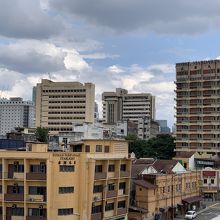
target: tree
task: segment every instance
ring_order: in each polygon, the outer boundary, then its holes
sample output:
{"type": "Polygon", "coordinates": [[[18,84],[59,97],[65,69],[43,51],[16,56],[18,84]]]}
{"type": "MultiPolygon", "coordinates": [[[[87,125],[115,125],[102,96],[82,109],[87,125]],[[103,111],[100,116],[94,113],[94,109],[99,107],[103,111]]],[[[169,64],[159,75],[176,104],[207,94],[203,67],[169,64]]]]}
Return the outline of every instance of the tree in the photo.
{"type": "Polygon", "coordinates": [[[133,138],[127,137],[127,139],[129,142],[129,153],[134,152],[137,158],[144,157],[148,157],[162,159],[173,159],[171,158],[175,156],[174,150],[175,146],[174,140],[175,140],[171,135],[167,134],[161,134],[154,138],[152,138],[146,141],[146,140],[135,139],[133,138]]]}
{"type": "Polygon", "coordinates": [[[36,129],[35,136],[36,134],[36,139],[40,142],[45,142],[43,143],[48,142],[48,136],[49,130],[47,128],[43,128],[39,127],[36,129]]]}

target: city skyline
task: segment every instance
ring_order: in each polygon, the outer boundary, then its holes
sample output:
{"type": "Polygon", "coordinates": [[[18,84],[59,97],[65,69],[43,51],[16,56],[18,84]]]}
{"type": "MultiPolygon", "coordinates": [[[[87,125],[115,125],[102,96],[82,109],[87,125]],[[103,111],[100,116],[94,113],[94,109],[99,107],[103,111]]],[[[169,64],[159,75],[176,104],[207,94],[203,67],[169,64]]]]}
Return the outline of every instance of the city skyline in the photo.
{"type": "Polygon", "coordinates": [[[43,77],[55,81],[68,81],[91,82],[96,85],[96,99],[101,113],[101,92],[110,91],[120,87],[126,89],[131,93],[146,92],[156,96],[156,119],[167,119],[170,128],[175,121],[174,115],[175,63],[198,60],[215,59],[219,57],[218,37],[219,33],[219,17],[218,8],[220,1],[216,0],[211,2],[204,0],[199,5],[188,0],[183,2],[179,1],[160,2],[156,1],[124,1],[98,2],[94,0],[91,5],[86,1],[62,1],[62,5],[58,0],[38,1],[34,0],[12,1],[2,2],[1,12],[0,31],[0,97],[19,96],[31,100],[32,87],[39,83],[43,77]]]}

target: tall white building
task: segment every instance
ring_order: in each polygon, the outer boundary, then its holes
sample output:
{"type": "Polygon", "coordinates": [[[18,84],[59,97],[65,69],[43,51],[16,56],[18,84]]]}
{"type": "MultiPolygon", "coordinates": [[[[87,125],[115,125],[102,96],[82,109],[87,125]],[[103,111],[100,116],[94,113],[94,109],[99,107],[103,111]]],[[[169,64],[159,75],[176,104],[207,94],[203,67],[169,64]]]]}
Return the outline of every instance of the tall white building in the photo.
{"type": "Polygon", "coordinates": [[[148,117],[153,120],[155,119],[155,97],[153,96],[149,93],[141,93],[129,94],[127,90],[119,88],[118,89],[117,87],[116,92],[105,92],[102,94],[103,108],[103,118],[106,123],[115,123],[118,121],[126,120],[130,120],[135,122],[138,123],[138,119],[141,118],[148,117]]]}
{"type": "Polygon", "coordinates": [[[0,135],[5,135],[16,127],[33,127],[35,126],[34,122],[35,112],[35,108],[33,102],[29,101],[23,101],[23,99],[18,97],[14,97],[16,98],[10,98],[10,100],[0,100],[0,135]]]}

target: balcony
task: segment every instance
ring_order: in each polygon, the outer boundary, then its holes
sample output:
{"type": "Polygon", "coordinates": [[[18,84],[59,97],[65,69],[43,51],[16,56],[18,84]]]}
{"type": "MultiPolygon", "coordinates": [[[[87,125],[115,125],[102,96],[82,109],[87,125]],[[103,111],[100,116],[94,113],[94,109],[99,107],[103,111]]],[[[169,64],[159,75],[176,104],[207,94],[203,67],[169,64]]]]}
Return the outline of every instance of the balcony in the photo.
{"type": "Polygon", "coordinates": [[[127,213],[127,212],[126,208],[119,208],[117,211],[117,215],[122,215],[127,213]]]}
{"type": "Polygon", "coordinates": [[[5,194],[4,196],[4,200],[7,201],[14,201],[12,202],[17,201],[24,201],[24,194],[17,194],[13,193],[15,194],[11,193],[13,194],[5,194]]]}
{"type": "Polygon", "coordinates": [[[43,216],[26,216],[26,220],[47,220],[47,217],[43,216]]]}
{"type": "Polygon", "coordinates": [[[46,202],[46,195],[27,195],[27,202],[34,203],[39,203],[46,202]]]}
{"type": "Polygon", "coordinates": [[[120,173],[120,177],[130,177],[130,172],[128,171],[121,171],[120,173]]]}
{"type": "Polygon", "coordinates": [[[102,220],[101,217],[101,213],[96,213],[91,215],[91,220],[102,220]]]}
{"type": "Polygon", "coordinates": [[[108,198],[117,197],[117,191],[107,191],[106,197],[108,198]]]}
{"type": "Polygon", "coordinates": [[[105,172],[99,172],[95,173],[95,180],[104,179],[106,179],[107,175],[107,173],[105,172]]]}
{"type": "Polygon", "coordinates": [[[46,173],[27,173],[26,175],[26,179],[29,180],[46,180],[46,173]]]}

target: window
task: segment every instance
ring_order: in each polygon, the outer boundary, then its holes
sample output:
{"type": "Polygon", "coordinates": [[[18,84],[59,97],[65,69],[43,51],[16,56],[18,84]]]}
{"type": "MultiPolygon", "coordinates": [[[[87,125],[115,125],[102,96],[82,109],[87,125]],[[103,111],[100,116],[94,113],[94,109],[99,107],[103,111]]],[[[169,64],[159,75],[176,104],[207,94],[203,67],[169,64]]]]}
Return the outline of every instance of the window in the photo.
{"type": "Polygon", "coordinates": [[[114,164],[110,164],[108,167],[108,172],[114,172],[115,170],[115,165],[114,164]]]}
{"type": "Polygon", "coordinates": [[[59,187],[59,193],[62,194],[70,193],[74,193],[74,187],[59,187]]]}
{"type": "Polygon", "coordinates": [[[13,208],[12,209],[12,214],[10,215],[15,216],[24,216],[24,208],[20,208],[17,207],[13,208]]]}
{"type": "Polygon", "coordinates": [[[90,152],[90,145],[86,145],[85,148],[85,152],[90,152]]]}
{"type": "Polygon", "coordinates": [[[207,184],[207,179],[202,180],[204,181],[204,184],[207,184]]]}
{"type": "Polygon", "coordinates": [[[126,182],[120,182],[119,185],[119,189],[125,189],[126,187],[126,182]]]}
{"type": "Polygon", "coordinates": [[[211,184],[214,184],[214,179],[211,179],[211,184]]]}
{"type": "Polygon", "coordinates": [[[29,194],[32,195],[45,195],[46,193],[46,187],[34,186],[29,186],[29,194]]]}
{"type": "Polygon", "coordinates": [[[103,186],[101,185],[95,185],[94,184],[93,193],[97,193],[102,192],[103,188],[103,186]]]}
{"type": "Polygon", "coordinates": [[[44,163],[39,163],[41,164],[31,165],[30,166],[30,172],[33,173],[46,173],[46,164],[44,163]]]}
{"type": "Polygon", "coordinates": [[[119,201],[118,204],[118,208],[125,208],[126,204],[126,201],[124,199],[123,201],[119,201]]]}
{"type": "Polygon", "coordinates": [[[109,185],[108,183],[108,191],[114,191],[115,185],[114,183],[110,183],[109,185]]]}
{"type": "Polygon", "coordinates": [[[102,152],[102,145],[96,145],[96,152],[102,152]]]}
{"type": "Polygon", "coordinates": [[[114,209],[114,203],[107,203],[105,207],[105,211],[115,210],[114,209]]]}
{"type": "Polygon", "coordinates": [[[102,205],[100,205],[92,207],[92,214],[97,213],[101,213],[102,211],[102,205]]]}
{"type": "Polygon", "coordinates": [[[104,151],[105,153],[109,153],[109,146],[104,146],[104,151]]]}
{"type": "Polygon", "coordinates": [[[20,173],[24,172],[24,165],[22,164],[18,164],[20,163],[16,161],[15,163],[14,161],[14,172],[22,172],[20,173]]]}
{"type": "Polygon", "coordinates": [[[126,171],[126,164],[121,164],[120,169],[122,171],[126,171]]]}
{"type": "Polygon", "coordinates": [[[59,216],[64,215],[72,215],[73,213],[73,208],[67,208],[63,209],[58,209],[58,214],[59,216]]]}
{"type": "Polygon", "coordinates": [[[46,209],[44,209],[40,207],[38,208],[28,208],[28,216],[46,216],[46,209]]]}
{"type": "Polygon", "coordinates": [[[74,172],[75,170],[75,166],[73,165],[60,165],[60,172],[74,172]]]}
{"type": "Polygon", "coordinates": [[[102,172],[102,165],[96,165],[95,167],[95,171],[96,173],[101,172],[102,172]]]}

